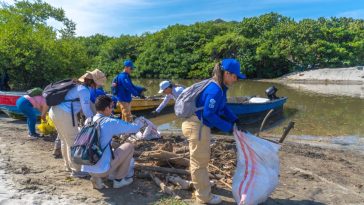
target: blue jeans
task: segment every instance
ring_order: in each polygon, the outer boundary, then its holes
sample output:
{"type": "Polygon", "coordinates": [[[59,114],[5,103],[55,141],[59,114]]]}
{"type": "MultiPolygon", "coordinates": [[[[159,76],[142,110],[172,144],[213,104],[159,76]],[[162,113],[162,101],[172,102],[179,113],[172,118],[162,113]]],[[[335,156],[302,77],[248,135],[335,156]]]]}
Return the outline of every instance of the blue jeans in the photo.
{"type": "Polygon", "coordinates": [[[35,134],[36,134],[35,126],[36,124],[36,113],[32,105],[29,100],[22,96],[16,101],[16,105],[19,110],[27,117],[27,122],[29,133],[30,135],[35,134]]]}

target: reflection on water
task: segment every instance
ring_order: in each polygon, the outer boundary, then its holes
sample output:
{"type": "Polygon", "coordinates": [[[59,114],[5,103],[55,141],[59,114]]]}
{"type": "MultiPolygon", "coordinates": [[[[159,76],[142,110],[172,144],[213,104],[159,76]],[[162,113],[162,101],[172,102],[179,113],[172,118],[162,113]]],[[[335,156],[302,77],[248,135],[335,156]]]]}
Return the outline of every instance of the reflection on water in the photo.
{"type": "MultiPolygon", "coordinates": [[[[288,100],[284,108],[284,121],[268,132],[275,134],[282,134],[283,127],[287,125],[289,121],[296,121],[295,129],[291,130],[291,134],[295,135],[344,136],[348,135],[364,137],[364,100],[356,97],[351,97],[330,95],[305,91],[291,87],[272,83],[246,80],[237,82],[228,92],[228,96],[236,96],[255,95],[265,97],[264,90],[274,84],[278,89],[277,96],[287,96],[288,100]]],[[[164,130],[169,129],[180,129],[182,121],[171,114],[155,117],[152,121],[158,125],[160,129],[164,130]]],[[[134,80],[134,83],[142,85],[148,88],[146,95],[156,95],[158,90],[158,85],[161,80],[134,80]]],[[[188,86],[198,80],[177,80],[174,82],[188,86]]],[[[340,86],[335,86],[335,89],[340,89],[340,86]]],[[[346,91],[348,86],[343,85],[346,91]]]]}

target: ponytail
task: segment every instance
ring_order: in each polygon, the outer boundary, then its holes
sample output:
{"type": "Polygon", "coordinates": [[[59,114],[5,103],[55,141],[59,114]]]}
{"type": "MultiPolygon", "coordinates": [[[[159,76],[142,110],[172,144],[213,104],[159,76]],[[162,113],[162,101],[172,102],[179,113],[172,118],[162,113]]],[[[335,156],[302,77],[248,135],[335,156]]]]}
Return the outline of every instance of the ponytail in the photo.
{"type": "Polygon", "coordinates": [[[220,86],[221,88],[223,84],[223,75],[224,71],[221,69],[221,65],[219,61],[218,63],[215,64],[213,71],[213,77],[212,77],[220,86]]]}

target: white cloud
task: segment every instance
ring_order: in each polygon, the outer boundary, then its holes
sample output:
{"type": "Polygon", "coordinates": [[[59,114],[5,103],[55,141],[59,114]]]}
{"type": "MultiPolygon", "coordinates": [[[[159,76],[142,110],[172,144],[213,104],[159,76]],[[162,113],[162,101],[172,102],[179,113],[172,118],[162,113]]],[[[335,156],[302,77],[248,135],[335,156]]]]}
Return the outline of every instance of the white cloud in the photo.
{"type": "Polygon", "coordinates": [[[364,19],[364,9],[357,9],[359,10],[354,10],[343,12],[338,14],[337,16],[342,17],[351,17],[357,19],[364,19]]]}

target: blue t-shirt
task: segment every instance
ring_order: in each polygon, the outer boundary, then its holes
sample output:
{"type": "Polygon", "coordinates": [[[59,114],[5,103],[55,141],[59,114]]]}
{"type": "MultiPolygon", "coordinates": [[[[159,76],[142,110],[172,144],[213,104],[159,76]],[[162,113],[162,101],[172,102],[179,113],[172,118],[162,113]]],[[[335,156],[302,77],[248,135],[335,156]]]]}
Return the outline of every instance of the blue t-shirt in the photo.
{"type": "Polygon", "coordinates": [[[101,88],[94,89],[96,88],[90,88],[90,99],[92,103],[95,103],[97,97],[102,95],[106,95],[106,92],[102,89],[104,88],[99,87],[101,88]]]}

